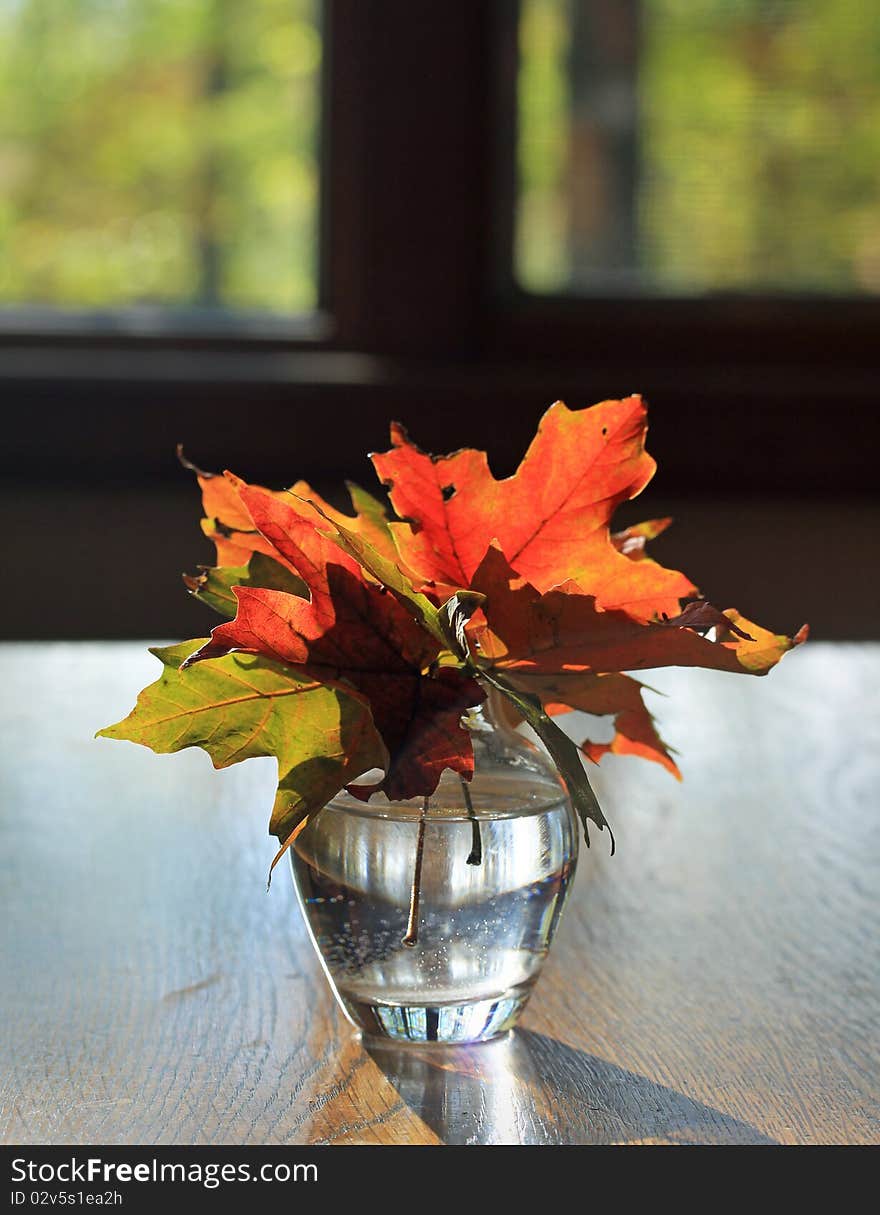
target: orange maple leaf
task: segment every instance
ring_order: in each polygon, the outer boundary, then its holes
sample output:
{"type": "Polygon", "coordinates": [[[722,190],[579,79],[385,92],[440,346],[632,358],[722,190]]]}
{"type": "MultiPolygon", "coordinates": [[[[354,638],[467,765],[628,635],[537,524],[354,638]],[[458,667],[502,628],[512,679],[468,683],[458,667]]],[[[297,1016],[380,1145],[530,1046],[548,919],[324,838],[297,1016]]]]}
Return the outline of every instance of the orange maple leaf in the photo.
{"type": "Polygon", "coordinates": [[[690,580],[649,560],[634,562],[622,551],[627,535],[615,542],[608,525],[616,507],[640,493],[656,471],[655,461],[645,452],[646,409],[640,396],[606,401],[586,410],[574,411],[558,401],[545,413],[537,433],[516,473],[501,481],[492,475],[485,453],[466,448],[448,456],[429,456],[410,442],[402,426],[392,426],[392,450],[371,457],[401,521],[390,525],[402,561],[442,600],[458,588],[469,586],[493,539],[498,542],[513,568],[541,592],[573,579],[607,608],[620,608],[644,620],[677,613],[680,600],[697,592],[690,580]]]}

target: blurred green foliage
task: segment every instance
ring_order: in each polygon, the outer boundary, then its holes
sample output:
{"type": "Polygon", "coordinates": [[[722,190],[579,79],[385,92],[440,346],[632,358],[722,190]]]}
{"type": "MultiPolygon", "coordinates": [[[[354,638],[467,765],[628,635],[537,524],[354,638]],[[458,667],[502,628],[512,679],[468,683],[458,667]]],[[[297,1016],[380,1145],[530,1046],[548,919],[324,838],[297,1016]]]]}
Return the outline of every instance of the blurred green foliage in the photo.
{"type": "MultiPolygon", "coordinates": [[[[589,5],[592,0],[522,0],[520,32],[518,195],[515,257],[518,280],[529,290],[599,292],[623,283],[644,292],[779,291],[851,294],[880,291],[880,9],[866,0],[650,0],[604,7],[618,21],[629,11],[637,54],[627,82],[637,155],[632,184],[633,232],[627,265],[590,267],[578,256],[584,217],[574,215],[576,174],[614,175],[612,139],[603,150],[603,121],[620,121],[620,116],[578,112],[573,85],[584,68],[573,39],[575,5],[589,5]]],[[[602,225],[612,221],[598,212],[590,238],[601,246],[602,225]]]]}
{"type": "Polygon", "coordinates": [[[570,45],[567,4],[556,0],[522,0],[519,35],[520,55],[517,94],[517,165],[518,187],[514,259],[520,281],[534,291],[551,290],[565,285],[569,277],[566,269],[568,202],[565,189],[569,168],[571,93],[567,63],[570,45]]]}
{"type": "Polygon", "coordinates": [[[321,50],[319,0],[0,0],[0,302],[94,308],[140,304],[301,312],[316,305],[318,181],[317,154],[321,50]]]}
{"type": "MultiPolygon", "coordinates": [[[[649,292],[698,293],[716,290],[880,292],[880,20],[875,5],[854,0],[521,0],[516,261],[517,278],[531,291],[600,291],[622,287],[649,292]],[[595,8],[599,20],[632,21],[638,54],[627,80],[630,104],[584,112],[583,64],[573,34],[576,7],[595,8]],[[591,175],[606,208],[620,206],[619,187],[602,189],[602,177],[620,180],[619,143],[603,137],[603,123],[620,123],[628,112],[638,156],[630,190],[632,240],[621,265],[590,264],[613,220],[599,207],[585,218],[577,181],[591,175]]],[[[320,0],[0,0],[0,305],[43,304],[81,309],[140,305],[303,312],[317,303],[319,79],[321,61],[320,0]]]]}

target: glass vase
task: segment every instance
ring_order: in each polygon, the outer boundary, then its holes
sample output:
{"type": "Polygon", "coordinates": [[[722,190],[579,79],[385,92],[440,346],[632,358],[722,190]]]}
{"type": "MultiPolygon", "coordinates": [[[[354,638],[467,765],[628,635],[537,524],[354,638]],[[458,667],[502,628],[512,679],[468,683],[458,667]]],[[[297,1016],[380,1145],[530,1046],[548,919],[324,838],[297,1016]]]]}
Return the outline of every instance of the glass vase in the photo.
{"type": "Polygon", "coordinates": [[[474,738],[475,773],[469,784],[447,769],[431,798],[394,802],[376,794],[368,803],[342,792],[306,826],[290,850],[295,889],[309,932],[331,986],[348,1019],[365,1035],[403,1041],[450,1043],[478,1042],[496,1037],[511,1029],[529,998],[558,925],[578,857],[578,826],[558,774],[545,754],[507,724],[491,703],[464,719],[474,738]]]}

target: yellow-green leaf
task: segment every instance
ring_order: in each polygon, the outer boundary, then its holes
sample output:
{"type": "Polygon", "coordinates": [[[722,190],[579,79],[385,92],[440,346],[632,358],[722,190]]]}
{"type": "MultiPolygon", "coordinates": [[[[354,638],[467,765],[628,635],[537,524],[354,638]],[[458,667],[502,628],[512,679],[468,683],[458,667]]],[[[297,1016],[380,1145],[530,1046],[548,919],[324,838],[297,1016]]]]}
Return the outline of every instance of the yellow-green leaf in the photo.
{"type": "Polygon", "coordinates": [[[365,772],[387,765],[387,753],[362,698],[320,683],[299,671],[254,655],[233,654],[180,670],[185,659],[206,643],[203,638],[152,650],[163,666],[159,679],[140,693],[136,706],[124,720],[99,732],[100,736],[137,742],[163,754],[199,746],[209,754],[216,768],[223,768],[251,757],[276,756],[280,778],[269,829],[286,847],[300,822],[323,807],[341,788],[365,772]]]}
{"type": "Polygon", "coordinates": [[[300,596],[308,596],[304,581],[279,562],[261,552],[254,552],[247,565],[236,567],[201,567],[198,575],[183,575],[184,584],[192,595],[212,608],[227,619],[232,619],[236,615],[237,603],[232,587],[238,585],[272,589],[300,596]]]}

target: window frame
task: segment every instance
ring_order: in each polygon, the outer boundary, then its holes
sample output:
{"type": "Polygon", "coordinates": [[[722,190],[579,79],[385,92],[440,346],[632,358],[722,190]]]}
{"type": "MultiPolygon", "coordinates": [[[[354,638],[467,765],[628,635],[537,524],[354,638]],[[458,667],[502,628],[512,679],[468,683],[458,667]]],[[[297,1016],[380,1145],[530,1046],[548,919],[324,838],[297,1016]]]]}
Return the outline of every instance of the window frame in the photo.
{"type": "Polygon", "coordinates": [[[721,292],[701,294],[615,293],[602,289],[588,295],[527,292],[516,281],[514,247],[516,180],[516,114],[515,71],[509,65],[517,62],[520,1],[494,0],[496,67],[503,75],[497,82],[495,127],[500,133],[502,153],[495,166],[499,197],[511,200],[497,233],[493,262],[496,304],[491,323],[491,344],[497,348],[513,348],[537,356],[576,357],[579,345],[601,341],[614,357],[635,350],[636,357],[705,359],[746,358],[758,365],[808,357],[814,361],[866,355],[880,319],[880,296],[861,295],[754,292],[721,292]]]}
{"type": "MultiPolygon", "coordinates": [[[[38,403],[44,414],[18,408],[0,472],[18,478],[69,466],[73,410],[95,410],[93,455],[79,460],[77,476],[100,476],[126,450],[131,476],[171,475],[148,441],[160,420],[186,434],[210,423],[209,401],[225,414],[221,429],[251,467],[274,469],[276,443],[234,419],[257,399],[270,401],[273,419],[293,415],[305,445],[321,444],[328,410],[365,410],[378,420],[415,398],[428,417],[428,439],[455,412],[474,414],[473,442],[495,434],[513,450],[543,405],[560,396],[577,405],[639,389],[662,401],[667,429],[659,435],[667,488],[833,489],[846,485],[868,489],[874,481],[869,448],[880,439],[875,403],[880,299],[732,297],[698,299],[538,297],[516,288],[512,267],[517,2],[488,0],[425,9],[406,0],[324,0],[319,310],[312,317],[174,327],[175,317],[118,316],[105,327],[31,310],[0,324],[0,385],[5,396],[38,403]],[[767,447],[756,461],[751,428],[759,423],[767,447]],[[726,458],[705,460],[714,443],[726,458]],[[308,414],[318,399],[324,408],[315,419],[308,414]]],[[[339,464],[349,458],[340,435],[339,464]]]]}

